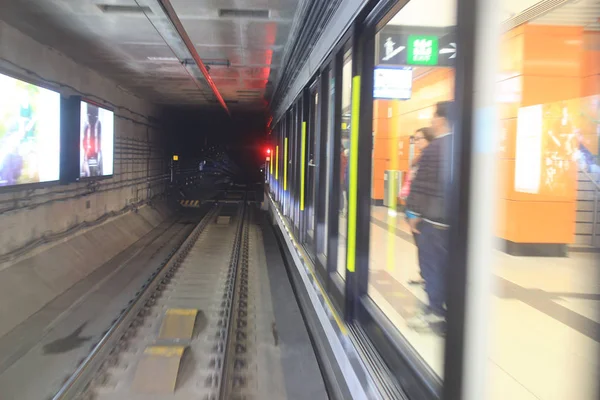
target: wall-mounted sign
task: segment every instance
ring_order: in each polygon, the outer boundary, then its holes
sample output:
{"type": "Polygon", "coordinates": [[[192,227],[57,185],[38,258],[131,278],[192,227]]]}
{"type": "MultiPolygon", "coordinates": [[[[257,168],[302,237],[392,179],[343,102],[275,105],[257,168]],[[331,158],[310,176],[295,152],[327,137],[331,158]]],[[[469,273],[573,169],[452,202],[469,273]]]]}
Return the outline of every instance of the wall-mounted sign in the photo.
{"type": "Polygon", "coordinates": [[[457,50],[456,40],[454,34],[447,29],[442,29],[418,27],[388,26],[380,31],[377,37],[378,60],[377,64],[382,65],[415,65],[438,66],[453,66],[456,58],[457,50]]]}
{"type": "Polygon", "coordinates": [[[411,65],[425,65],[434,66],[438,64],[438,36],[409,35],[407,42],[407,63],[411,65]]]}
{"type": "Polygon", "coordinates": [[[412,67],[407,67],[377,66],[374,72],[374,91],[373,96],[377,99],[396,99],[405,100],[410,99],[412,86],[412,67]]]}

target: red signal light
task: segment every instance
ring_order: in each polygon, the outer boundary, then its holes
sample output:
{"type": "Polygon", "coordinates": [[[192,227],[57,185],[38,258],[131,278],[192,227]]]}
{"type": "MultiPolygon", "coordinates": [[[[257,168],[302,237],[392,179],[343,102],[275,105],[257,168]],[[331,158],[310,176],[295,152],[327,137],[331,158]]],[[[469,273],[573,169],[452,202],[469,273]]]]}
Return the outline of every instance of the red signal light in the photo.
{"type": "Polygon", "coordinates": [[[267,154],[271,154],[271,149],[269,148],[266,150],[267,154]]]}

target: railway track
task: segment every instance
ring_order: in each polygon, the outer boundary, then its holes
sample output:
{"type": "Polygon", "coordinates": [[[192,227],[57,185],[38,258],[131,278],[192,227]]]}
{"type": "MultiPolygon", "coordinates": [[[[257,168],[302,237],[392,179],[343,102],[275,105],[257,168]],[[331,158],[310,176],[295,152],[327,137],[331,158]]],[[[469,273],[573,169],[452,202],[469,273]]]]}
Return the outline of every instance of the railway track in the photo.
{"type": "Polygon", "coordinates": [[[194,229],[177,252],[157,270],[116,319],[87,357],[52,399],[192,399],[251,399],[256,397],[256,363],[251,354],[256,351],[254,329],[253,274],[249,267],[250,229],[253,210],[245,198],[236,203],[217,203],[194,229]]]}

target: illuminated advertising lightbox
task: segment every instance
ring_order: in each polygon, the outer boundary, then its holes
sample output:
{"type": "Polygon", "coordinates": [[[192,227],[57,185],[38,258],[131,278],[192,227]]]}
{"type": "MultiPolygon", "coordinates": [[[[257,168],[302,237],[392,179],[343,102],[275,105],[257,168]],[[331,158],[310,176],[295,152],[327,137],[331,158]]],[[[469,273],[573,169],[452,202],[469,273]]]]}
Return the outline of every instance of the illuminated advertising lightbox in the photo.
{"type": "Polygon", "coordinates": [[[113,166],[114,152],[113,148],[114,138],[114,113],[111,111],[98,106],[92,103],[81,101],[80,126],[80,178],[111,176],[113,173],[113,166]]]}
{"type": "Polygon", "coordinates": [[[543,110],[542,105],[536,105],[518,109],[518,114],[516,140],[515,178],[514,185],[515,191],[524,193],[537,194],[540,189],[540,185],[542,169],[542,149],[543,127],[543,110]]]}
{"type": "Polygon", "coordinates": [[[596,171],[600,170],[596,157],[600,135],[600,122],[598,118],[600,111],[600,96],[589,96],[530,106],[520,108],[518,112],[516,139],[514,188],[516,192],[532,194],[560,199],[571,200],[577,189],[577,167],[589,171],[596,171]]]}
{"type": "Polygon", "coordinates": [[[50,90],[0,74],[0,187],[56,181],[60,178],[60,94],[50,90]]]}
{"type": "Polygon", "coordinates": [[[401,67],[377,66],[374,71],[374,91],[373,95],[375,99],[394,99],[407,100],[411,98],[412,82],[412,67],[401,67]]]}

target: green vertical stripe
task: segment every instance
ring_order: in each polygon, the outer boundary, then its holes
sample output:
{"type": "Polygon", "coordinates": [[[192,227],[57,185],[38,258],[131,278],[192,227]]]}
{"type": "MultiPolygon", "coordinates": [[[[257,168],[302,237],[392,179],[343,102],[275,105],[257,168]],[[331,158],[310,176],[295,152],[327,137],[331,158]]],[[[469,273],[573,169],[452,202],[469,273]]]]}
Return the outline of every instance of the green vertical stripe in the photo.
{"type": "Polygon", "coordinates": [[[283,175],[284,183],[284,191],[288,190],[287,189],[287,163],[288,165],[287,158],[288,139],[286,136],[284,139],[284,160],[283,171],[284,177],[283,175]]]}
{"type": "Polygon", "coordinates": [[[355,271],[356,251],[356,232],[357,210],[357,184],[358,162],[359,126],[360,100],[360,76],[354,76],[352,84],[352,106],[351,127],[349,171],[348,228],[347,251],[347,269],[350,273],[355,271]]]}
{"type": "Polygon", "coordinates": [[[301,161],[301,170],[300,193],[300,210],[302,211],[304,210],[305,196],[305,171],[306,167],[305,162],[306,154],[306,123],[307,122],[303,121],[302,126],[301,161]]]}

